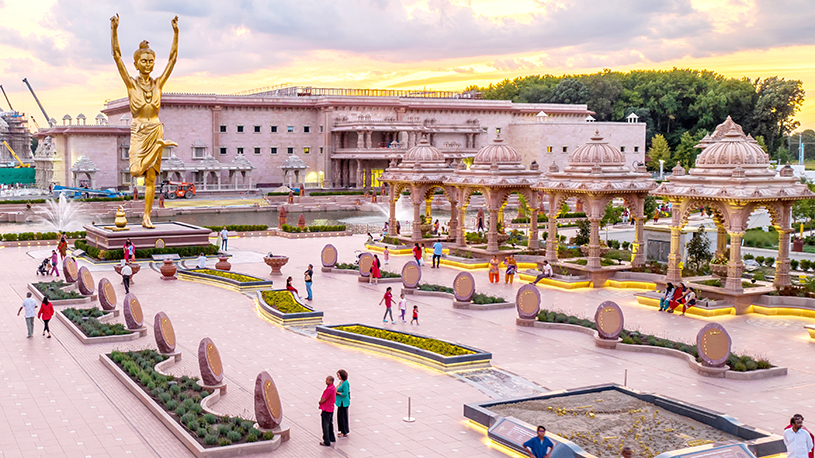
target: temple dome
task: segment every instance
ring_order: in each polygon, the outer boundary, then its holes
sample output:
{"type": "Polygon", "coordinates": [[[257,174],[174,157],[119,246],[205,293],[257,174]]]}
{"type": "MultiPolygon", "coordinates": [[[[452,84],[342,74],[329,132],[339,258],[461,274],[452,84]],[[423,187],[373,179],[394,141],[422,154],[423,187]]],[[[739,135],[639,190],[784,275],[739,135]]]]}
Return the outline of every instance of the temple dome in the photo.
{"type": "Polygon", "coordinates": [[[699,155],[696,160],[697,167],[708,167],[712,166],[731,167],[738,165],[743,166],[758,166],[766,169],[770,164],[768,156],[755,141],[747,138],[740,130],[734,127],[727,131],[722,139],[713,143],[706,147],[699,155]]]}
{"type": "Polygon", "coordinates": [[[521,155],[511,146],[503,144],[503,139],[499,136],[494,139],[492,143],[481,148],[474,158],[474,164],[483,164],[487,165],[494,164],[519,164],[523,161],[521,155]]]}
{"type": "Polygon", "coordinates": [[[603,141],[603,137],[596,131],[594,136],[592,136],[590,141],[579,147],[570,154],[568,161],[570,165],[586,165],[590,164],[611,165],[625,165],[625,155],[618,149],[609,145],[607,141],[603,141]]]}
{"type": "Polygon", "coordinates": [[[402,159],[403,162],[417,162],[421,163],[438,162],[443,162],[445,159],[443,154],[436,148],[431,145],[430,144],[426,137],[422,137],[417,145],[407,150],[402,159]]]}

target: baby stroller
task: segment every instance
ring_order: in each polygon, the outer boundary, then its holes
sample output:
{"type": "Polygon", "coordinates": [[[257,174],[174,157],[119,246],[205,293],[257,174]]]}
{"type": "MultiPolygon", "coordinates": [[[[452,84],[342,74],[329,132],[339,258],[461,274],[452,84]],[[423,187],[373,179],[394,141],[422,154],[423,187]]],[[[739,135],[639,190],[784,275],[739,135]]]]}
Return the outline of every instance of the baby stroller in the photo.
{"type": "Polygon", "coordinates": [[[51,258],[47,258],[42,261],[42,262],[37,269],[36,275],[40,275],[47,276],[49,272],[51,269],[51,258]]]}

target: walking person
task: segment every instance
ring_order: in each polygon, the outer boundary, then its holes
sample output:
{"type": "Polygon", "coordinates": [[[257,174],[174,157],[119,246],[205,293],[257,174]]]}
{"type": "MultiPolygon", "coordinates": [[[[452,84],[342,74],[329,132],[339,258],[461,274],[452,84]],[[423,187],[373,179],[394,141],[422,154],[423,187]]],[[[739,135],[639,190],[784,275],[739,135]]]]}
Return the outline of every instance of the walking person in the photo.
{"type": "Polygon", "coordinates": [[[350,386],[348,380],[348,372],[341,368],[337,373],[340,382],[336,389],[337,424],[337,427],[340,437],[347,438],[349,432],[348,409],[350,405],[350,386]]]}
{"type": "Polygon", "coordinates": [[[60,240],[58,246],[58,252],[60,256],[61,260],[65,258],[67,254],[67,246],[68,248],[67,238],[65,232],[61,232],[60,240]]]}
{"type": "Polygon", "coordinates": [[[334,385],[334,378],[328,375],[325,380],[326,387],[321,396],[319,403],[319,407],[321,411],[321,420],[323,439],[320,445],[325,446],[330,446],[332,442],[336,442],[333,427],[333,417],[336,400],[336,389],[334,385]]]}
{"type": "Polygon", "coordinates": [[[550,278],[554,275],[551,267],[548,262],[549,261],[544,260],[541,268],[541,272],[531,284],[535,285],[544,278],[550,278]]]}
{"type": "Polygon", "coordinates": [[[129,264],[126,264],[123,259],[121,271],[123,282],[125,288],[126,294],[129,293],[130,283],[131,278],[132,274],[132,269],[129,264]]]}
{"type": "Polygon", "coordinates": [[[379,304],[380,306],[384,302],[386,306],[386,310],[383,318],[383,322],[388,322],[387,318],[390,314],[390,317],[392,324],[395,324],[395,321],[393,317],[392,310],[393,297],[392,296],[392,287],[387,287],[386,291],[382,299],[379,304]]]}
{"type": "Polygon", "coordinates": [[[59,278],[58,261],[58,256],[56,251],[52,249],[51,262],[52,268],[50,274],[51,275],[56,274],[59,278]]]}
{"type": "Polygon", "coordinates": [[[401,320],[404,324],[406,322],[405,315],[406,315],[407,303],[404,292],[402,292],[400,296],[400,300],[399,307],[401,316],[401,320]]]}
{"type": "Polygon", "coordinates": [[[493,255],[493,256],[489,263],[489,279],[490,283],[499,283],[499,265],[500,265],[498,260],[497,255],[493,255]]]}
{"type": "Polygon", "coordinates": [[[47,338],[51,338],[49,323],[53,316],[54,312],[53,304],[49,300],[47,296],[44,296],[37,316],[42,319],[44,325],[43,336],[45,336],[47,331],[48,335],[47,338]]]}
{"type": "Polygon", "coordinates": [[[384,264],[387,265],[389,264],[389,256],[390,254],[389,249],[386,245],[383,252],[384,264]]]}
{"type": "Polygon", "coordinates": [[[28,333],[27,338],[33,338],[34,320],[36,316],[37,303],[32,297],[32,293],[27,291],[26,297],[17,313],[17,317],[23,309],[25,312],[25,319],[28,333]]]}
{"type": "Polygon", "coordinates": [[[380,262],[376,253],[372,262],[371,271],[369,277],[369,283],[378,284],[378,279],[381,277],[380,262]]]}
{"type": "Polygon", "coordinates": [[[420,249],[421,258],[420,259],[420,264],[421,266],[425,266],[426,264],[425,260],[426,252],[426,248],[424,243],[422,243],[420,249]]]}
{"type": "Polygon", "coordinates": [[[221,231],[220,230],[221,244],[221,249],[224,251],[228,251],[228,231],[226,227],[223,227],[221,231]]]}
{"type": "Polygon", "coordinates": [[[416,242],[412,250],[413,254],[413,256],[418,265],[421,267],[421,256],[422,258],[421,250],[419,246],[418,242],[416,242]]]}
{"type": "Polygon", "coordinates": [[[313,268],[313,264],[309,264],[307,269],[304,273],[304,279],[306,287],[307,292],[307,296],[306,300],[313,300],[312,291],[313,268]]]}
{"type": "Polygon", "coordinates": [[[419,325],[418,316],[418,306],[414,305],[413,308],[412,315],[412,319],[410,323],[412,326],[414,322],[415,322],[417,326],[419,325]]]}
{"type": "Polygon", "coordinates": [[[505,283],[512,284],[514,280],[514,276],[517,271],[517,263],[513,255],[510,255],[505,259],[504,264],[506,265],[505,278],[505,283]]]}
{"type": "Polygon", "coordinates": [[[790,425],[784,430],[783,437],[784,444],[786,447],[788,458],[808,458],[813,449],[813,436],[803,426],[804,417],[799,414],[795,414],[790,420],[790,425]]]}
{"type": "Polygon", "coordinates": [[[437,240],[434,244],[433,247],[432,268],[440,268],[440,260],[442,256],[443,252],[443,247],[440,241],[437,240]]]}

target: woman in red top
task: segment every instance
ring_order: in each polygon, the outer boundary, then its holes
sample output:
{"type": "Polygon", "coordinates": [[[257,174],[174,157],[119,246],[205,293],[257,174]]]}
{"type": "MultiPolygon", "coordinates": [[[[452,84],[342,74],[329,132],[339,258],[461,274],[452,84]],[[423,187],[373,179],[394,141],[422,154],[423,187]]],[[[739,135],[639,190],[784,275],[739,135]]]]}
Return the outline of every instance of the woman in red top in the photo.
{"type": "Polygon", "coordinates": [[[392,292],[392,288],[388,287],[379,305],[380,305],[384,302],[386,306],[385,314],[383,318],[383,322],[388,322],[386,321],[389,314],[393,325],[395,321],[393,318],[392,309],[393,299],[392,292]]]}
{"type": "Polygon", "coordinates": [[[53,316],[54,312],[54,309],[52,304],[47,297],[44,296],[40,309],[38,313],[38,317],[42,319],[44,324],[43,336],[48,332],[48,338],[51,338],[51,335],[49,327],[49,322],[53,316]]]}
{"type": "Polygon", "coordinates": [[[295,294],[299,296],[298,290],[293,287],[291,283],[292,281],[292,277],[289,276],[286,281],[286,289],[293,292],[295,294]]]}
{"type": "Polygon", "coordinates": [[[414,259],[421,267],[421,261],[422,253],[418,243],[415,243],[414,247],[412,250],[414,259]]]}
{"type": "Polygon", "coordinates": [[[380,266],[380,262],[378,256],[374,254],[374,260],[373,258],[371,270],[369,277],[369,283],[378,284],[378,280],[381,276],[380,266]]]}

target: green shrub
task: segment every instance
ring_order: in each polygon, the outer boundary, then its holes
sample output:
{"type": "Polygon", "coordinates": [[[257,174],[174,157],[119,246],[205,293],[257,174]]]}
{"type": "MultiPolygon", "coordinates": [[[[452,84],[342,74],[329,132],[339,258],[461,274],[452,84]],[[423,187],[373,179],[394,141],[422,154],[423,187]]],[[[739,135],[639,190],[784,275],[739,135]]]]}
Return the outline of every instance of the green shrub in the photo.
{"type": "Polygon", "coordinates": [[[227,438],[222,438],[218,441],[218,445],[220,446],[224,446],[231,445],[231,441],[227,438]]]}
{"type": "Polygon", "coordinates": [[[757,368],[760,369],[770,369],[772,366],[768,360],[762,358],[757,361],[757,368]]]}
{"type": "Polygon", "coordinates": [[[800,262],[800,268],[803,272],[807,272],[811,267],[812,266],[812,262],[810,260],[806,259],[801,259],[800,262]]]}
{"type": "Polygon", "coordinates": [[[208,432],[207,428],[203,427],[200,427],[196,429],[196,435],[200,438],[205,438],[205,437],[208,433],[208,432]]]}
{"type": "Polygon", "coordinates": [[[209,424],[213,424],[217,421],[217,417],[214,414],[208,413],[204,415],[204,420],[209,424]]]}
{"type": "Polygon", "coordinates": [[[272,440],[274,437],[274,433],[271,431],[266,431],[262,433],[262,440],[272,440]]]}
{"type": "Polygon", "coordinates": [[[178,401],[177,401],[173,399],[165,403],[167,410],[174,411],[178,408],[178,401]]]}
{"type": "Polygon", "coordinates": [[[206,445],[218,445],[218,436],[211,434],[207,434],[204,440],[206,445]]]}
{"type": "Polygon", "coordinates": [[[745,364],[741,362],[737,362],[734,366],[731,367],[732,370],[739,372],[743,372],[747,371],[747,368],[745,364]]]}
{"type": "Polygon", "coordinates": [[[217,427],[218,434],[221,436],[226,436],[228,432],[232,431],[232,429],[230,425],[229,425],[222,424],[217,427]]]}
{"type": "MultiPolygon", "coordinates": [[[[87,337],[99,337],[105,335],[125,335],[130,334],[133,332],[126,329],[123,324],[119,323],[114,324],[102,323],[97,319],[109,313],[102,311],[94,306],[93,308],[85,309],[67,308],[56,313],[61,313],[78,327],[87,337]]],[[[147,379],[144,383],[145,385],[151,380],[147,379]]]]}
{"type": "Polygon", "coordinates": [[[763,265],[765,261],[765,257],[763,256],[759,256],[755,257],[755,261],[760,265],[763,265]]]}
{"type": "Polygon", "coordinates": [[[257,442],[259,437],[254,434],[250,433],[251,434],[248,434],[246,438],[246,442],[257,442]]]}
{"type": "Polygon", "coordinates": [[[230,441],[235,442],[239,441],[242,437],[241,433],[240,433],[236,431],[229,431],[226,436],[230,441]]]}
{"type": "Polygon", "coordinates": [[[743,255],[743,259],[746,260],[751,260],[755,259],[755,257],[754,255],[750,253],[747,253],[743,255]]]}
{"type": "Polygon", "coordinates": [[[775,262],[775,258],[773,257],[765,257],[764,261],[764,265],[768,267],[772,267],[773,266],[775,262]]]}
{"type": "MultiPolygon", "coordinates": [[[[219,253],[219,247],[211,244],[203,246],[177,247],[167,248],[136,249],[134,254],[137,259],[148,259],[155,254],[177,254],[182,257],[196,257],[202,252],[206,255],[213,255],[219,253]]],[[[124,254],[122,249],[108,250],[101,250],[95,247],[88,245],[84,239],[74,241],[75,247],[84,251],[92,258],[104,260],[118,260],[123,259],[124,254]]]]}
{"type": "Polygon", "coordinates": [[[226,226],[227,231],[234,232],[249,232],[264,231],[268,229],[268,226],[264,224],[257,224],[253,225],[237,225],[215,226],[202,226],[214,232],[220,232],[226,226]]]}
{"type": "Polygon", "coordinates": [[[181,386],[177,384],[173,384],[175,385],[171,385],[169,389],[171,393],[176,395],[180,393],[181,391],[181,386]]]}
{"type": "Polygon", "coordinates": [[[182,405],[180,405],[173,409],[173,410],[179,417],[184,416],[187,412],[187,408],[182,405]]]}

